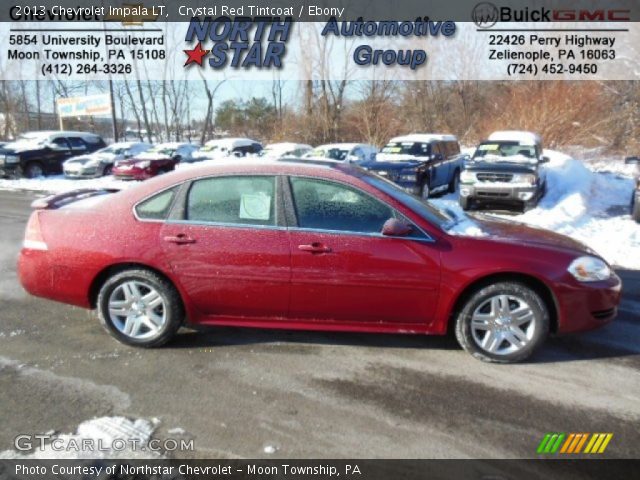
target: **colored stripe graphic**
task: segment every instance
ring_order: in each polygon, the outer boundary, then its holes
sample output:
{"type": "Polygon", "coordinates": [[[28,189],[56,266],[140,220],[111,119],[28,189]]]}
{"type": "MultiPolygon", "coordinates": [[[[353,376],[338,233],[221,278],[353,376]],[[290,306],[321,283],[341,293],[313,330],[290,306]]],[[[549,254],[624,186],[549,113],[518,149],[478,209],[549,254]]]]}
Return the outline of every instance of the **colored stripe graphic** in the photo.
{"type": "Polygon", "coordinates": [[[556,453],[562,442],[565,437],[565,433],[547,433],[539,445],[537,451],[537,453],[553,454],[556,453]]]}
{"type": "Polygon", "coordinates": [[[600,454],[605,451],[613,436],[613,433],[571,433],[567,434],[563,433],[547,433],[543,438],[537,449],[537,454],[578,454],[582,453],[589,454],[600,454]]]}

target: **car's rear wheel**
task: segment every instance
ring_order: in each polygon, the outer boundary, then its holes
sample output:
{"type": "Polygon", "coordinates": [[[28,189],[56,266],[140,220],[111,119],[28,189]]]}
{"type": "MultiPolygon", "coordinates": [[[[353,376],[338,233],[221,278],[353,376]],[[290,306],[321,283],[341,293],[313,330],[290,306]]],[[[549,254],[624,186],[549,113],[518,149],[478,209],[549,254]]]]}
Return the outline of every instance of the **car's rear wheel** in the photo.
{"type": "Polygon", "coordinates": [[[480,360],[498,363],[512,363],[524,360],[530,356],[546,339],[549,329],[549,309],[539,294],[526,285],[515,282],[498,282],[482,288],[473,293],[463,306],[456,319],[455,330],[456,337],[461,346],[469,353],[480,360]]]}
{"type": "Polygon", "coordinates": [[[105,165],[102,172],[102,176],[107,176],[112,175],[113,165],[111,164],[107,164],[109,165],[105,165]]]}
{"type": "Polygon", "coordinates": [[[31,179],[40,177],[44,176],[44,169],[43,165],[39,162],[32,161],[34,162],[29,162],[26,166],[24,170],[25,177],[31,179]]]}
{"type": "Polygon", "coordinates": [[[423,200],[427,200],[430,198],[431,194],[429,183],[429,179],[425,178],[422,183],[420,190],[420,195],[423,200]]]}
{"type": "Polygon", "coordinates": [[[184,310],[180,295],[170,282],[153,272],[142,269],[131,269],[114,274],[103,285],[98,294],[97,305],[99,317],[106,330],[119,341],[133,346],[152,347],[163,345],[171,339],[183,322],[184,310]]]}

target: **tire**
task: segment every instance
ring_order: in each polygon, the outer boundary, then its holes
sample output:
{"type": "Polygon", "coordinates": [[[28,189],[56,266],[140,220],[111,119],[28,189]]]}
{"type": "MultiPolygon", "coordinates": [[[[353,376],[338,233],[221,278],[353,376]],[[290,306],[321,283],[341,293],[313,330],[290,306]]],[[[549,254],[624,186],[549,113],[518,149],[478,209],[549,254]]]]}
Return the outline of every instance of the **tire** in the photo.
{"type": "Polygon", "coordinates": [[[97,300],[97,307],[99,319],[108,333],[124,344],[140,347],[158,347],[168,342],[175,334],[184,321],[184,308],[179,293],[169,281],[155,273],[144,269],[130,269],[115,274],[106,280],[99,292],[97,300]],[[113,314],[114,311],[120,311],[123,315],[113,314]]]}
{"type": "Polygon", "coordinates": [[[458,190],[459,182],[460,172],[457,168],[454,172],[453,176],[449,184],[449,188],[448,189],[449,193],[454,193],[458,190]]]}
{"type": "Polygon", "coordinates": [[[470,210],[471,206],[471,202],[469,198],[470,197],[459,197],[459,204],[461,208],[465,211],[466,211],[470,210]]]}
{"type": "Polygon", "coordinates": [[[420,196],[423,200],[427,200],[430,198],[431,194],[429,183],[429,179],[425,178],[422,182],[420,189],[420,196]]]}
{"type": "Polygon", "coordinates": [[[105,165],[102,171],[102,176],[107,176],[112,175],[113,165],[114,164],[107,164],[109,165],[105,165]]]}
{"type": "Polygon", "coordinates": [[[496,363],[513,363],[525,360],[545,341],[549,331],[549,309],[540,296],[528,286],[517,282],[498,282],[481,288],[473,293],[467,300],[458,314],[455,323],[455,335],[462,348],[479,360],[496,363]],[[508,304],[509,311],[502,310],[508,304]]]}
{"type": "Polygon", "coordinates": [[[631,212],[632,217],[636,222],[640,223],[640,203],[636,197],[632,206],[632,214],[631,212]]]}
{"type": "Polygon", "coordinates": [[[45,172],[43,164],[37,161],[32,161],[27,163],[24,169],[24,176],[30,179],[37,178],[45,175],[45,172]]]}

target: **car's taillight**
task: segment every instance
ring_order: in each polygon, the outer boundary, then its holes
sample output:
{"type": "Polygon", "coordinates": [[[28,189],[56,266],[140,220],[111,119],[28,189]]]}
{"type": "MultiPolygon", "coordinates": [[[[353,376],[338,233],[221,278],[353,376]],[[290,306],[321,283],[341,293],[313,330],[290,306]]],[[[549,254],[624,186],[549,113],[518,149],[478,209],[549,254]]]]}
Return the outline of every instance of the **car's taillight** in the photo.
{"type": "Polygon", "coordinates": [[[41,231],[39,216],[40,211],[34,211],[31,215],[27,224],[24,241],[23,242],[23,248],[35,250],[49,250],[41,231]]]}

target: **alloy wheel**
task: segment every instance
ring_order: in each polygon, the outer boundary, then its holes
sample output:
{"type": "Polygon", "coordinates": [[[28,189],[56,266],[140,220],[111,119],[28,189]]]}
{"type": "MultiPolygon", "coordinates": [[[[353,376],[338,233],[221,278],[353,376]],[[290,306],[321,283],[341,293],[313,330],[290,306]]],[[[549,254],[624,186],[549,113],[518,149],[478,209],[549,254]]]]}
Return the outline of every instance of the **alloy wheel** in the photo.
{"type": "Polygon", "coordinates": [[[108,301],[108,314],[113,324],[122,334],[135,339],[145,339],[155,336],[161,331],[167,320],[167,310],[164,299],[157,290],[145,282],[135,280],[131,280],[118,285],[111,294],[108,301]]]}
{"type": "Polygon", "coordinates": [[[534,337],[536,329],[536,317],[533,310],[525,300],[516,296],[500,294],[490,297],[483,302],[474,310],[471,320],[471,333],[474,341],[482,350],[495,355],[507,355],[520,351],[530,343],[534,337]]]}

